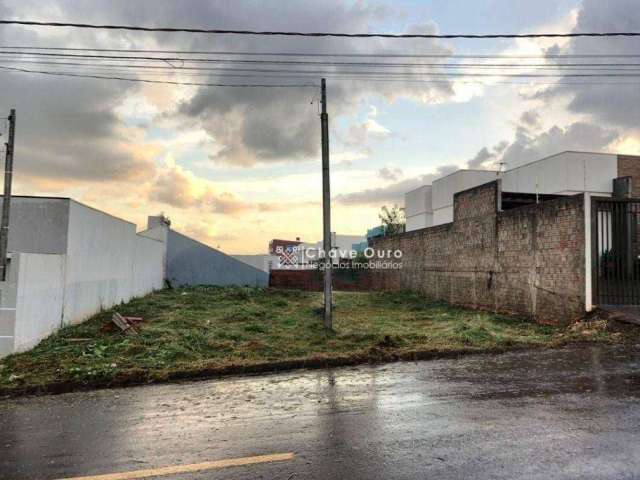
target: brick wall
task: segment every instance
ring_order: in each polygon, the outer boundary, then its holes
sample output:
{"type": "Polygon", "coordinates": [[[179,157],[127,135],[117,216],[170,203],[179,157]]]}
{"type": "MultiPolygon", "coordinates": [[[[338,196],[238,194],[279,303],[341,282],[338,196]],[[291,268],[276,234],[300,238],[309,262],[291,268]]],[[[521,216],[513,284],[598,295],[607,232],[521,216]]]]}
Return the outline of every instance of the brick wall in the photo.
{"type": "MultiPolygon", "coordinates": [[[[311,291],[323,291],[323,276],[321,272],[314,270],[282,270],[271,270],[269,280],[269,287],[276,288],[297,289],[311,291]]],[[[369,271],[363,270],[347,271],[349,270],[335,270],[332,281],[333,289],[337,291],[368,291],[373,289],[373,278],[369,271]]]]}
{"type": "Polygon", "coordinates": [[[547,323],[568,323],[584,315],[584,229],[583,196],[564,197],[559,199],[500,212],[500,186],[496,181],[457,194],[454,198],[454,223],[442,225],[375,240],[371,247],[378,249],[402,249],[403,269],[393,271],[378,271],[374,273],[374,288],[418,290],[430,299],[469,307],[522,315],[547,323]]]}
{"type": "Polygon", "coordinates": [[[633,197],[637,197],[640,198],[640,156],[622,155],[618,155],[618,177],[623,177],[628,176],[632,177],[632,185],[633,197]]]}

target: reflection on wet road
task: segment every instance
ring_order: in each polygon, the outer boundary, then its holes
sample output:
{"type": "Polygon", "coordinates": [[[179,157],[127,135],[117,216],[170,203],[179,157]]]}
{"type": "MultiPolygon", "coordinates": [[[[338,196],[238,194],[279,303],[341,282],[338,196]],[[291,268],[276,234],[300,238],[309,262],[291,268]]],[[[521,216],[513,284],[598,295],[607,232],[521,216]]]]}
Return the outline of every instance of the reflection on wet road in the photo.
{"type": "Polygon", "coordinates": [[[293,460],[161,477],[186,479],[257,478],[379,479],[398,478],[613,478],[640,477],[640,346],[623,348],[600,346],[488,356],[480,355],[460,359],[296,372],[266,376],[134,388],[0,401],[0,479],[55,479],[139,470],[293,451],[293,460]]]}

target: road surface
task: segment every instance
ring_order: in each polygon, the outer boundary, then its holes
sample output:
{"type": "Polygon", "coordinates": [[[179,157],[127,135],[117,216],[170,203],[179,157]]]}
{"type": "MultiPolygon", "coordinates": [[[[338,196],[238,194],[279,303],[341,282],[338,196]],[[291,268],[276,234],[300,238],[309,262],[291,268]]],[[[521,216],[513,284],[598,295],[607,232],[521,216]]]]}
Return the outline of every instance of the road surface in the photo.
{"type": "Polygon", "coordinates": [[[47,480],[117,474],[102,479],[117,480],[133,478],[210,479],[322,479],[529,478],[640,478],[640,347],[599,347],[523,352],[494,356],[477,355],[459,359],[295,372],[265,376],[153,386],[0,401],[0,480],[47,480]],[[215,461],[230,460],[225,469],[215,461]]]}

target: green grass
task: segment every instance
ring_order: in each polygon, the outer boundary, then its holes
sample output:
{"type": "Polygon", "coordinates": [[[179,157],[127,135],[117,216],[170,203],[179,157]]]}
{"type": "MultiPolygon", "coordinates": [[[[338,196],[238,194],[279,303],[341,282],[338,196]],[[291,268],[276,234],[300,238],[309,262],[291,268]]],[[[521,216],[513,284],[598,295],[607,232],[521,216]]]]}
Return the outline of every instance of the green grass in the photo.
{"type": "Polygon", "coordinates": [[[335,293],[334,333],[322,329],[321,294],[308,292],[231,287],[198,287],[186,289],[163,290],[97,315],[81,325],[66,327],[43,341],[31,351],[10,356],[0,361],[0,392],[59,383],[75,383],[79,385],[109,385],[132,376],[145,381],[167,379],[173,372],[207,370],[283,360],[356,356],[364,360],[376,358],[382,352],[404,353],[418,351],[446,352],[463,350],[484,351],[526,346],[553,346],[578,339],[611,340],[611,335],[602,329],[581,330],[539,325],[517,318],[429,303],[419,295],[407,292],[365,293],[335,293]],[[109,322],[114,309],[125,315],[144,317],[145,321],[140,327],[138,336],[126,336],[118,332],[103,332],[102,327],[109,322]]]}

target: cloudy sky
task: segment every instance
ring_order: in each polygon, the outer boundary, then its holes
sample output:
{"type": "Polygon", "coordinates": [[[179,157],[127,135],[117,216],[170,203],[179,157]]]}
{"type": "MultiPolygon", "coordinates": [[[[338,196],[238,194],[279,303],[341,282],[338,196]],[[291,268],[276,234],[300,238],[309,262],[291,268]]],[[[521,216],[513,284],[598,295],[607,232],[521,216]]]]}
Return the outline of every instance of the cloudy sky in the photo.
{"type": "MultiPolygon", "coordinates": [[[[68,196],[144,226],[147,214],[166,213],[177,229],[230,253],[264,253],[270,238],[295,238],[316,242],[321,236],[320,171],[318,93],[315,88],[257,89],[140,84],[96,79],[55,77],[0,70],[0,112],[15,106],[18,112],[15,189],[16,194],[68,196]]],[[[640,88],[637,82],[564,83],[487,81],[451,80],[437,83],[383,82],[329,78],[329,111],[331,118],[333,229],[342,234],[362,234],[376,223],[380,206],[401,203],[404,192],[458,168],[492,168],[503,162],[507,168],[566,149],[640,154],[640,88]]],[[[640,12],[636,0],[541,0],[537,1],[485,0],[288,1],[217,1],[9,0],[0,2],[0,18],[31,20],[241,29],[355,32],[515,33],[589,31],[640,31],[640,12]]],[[[411,53],[513,55],[639,53],[640,40],[624,38],[557,40],[397,40],[222,36],[0,26],[1,45],[135,49],[330,52],[407,54],[411,53]]],[[[196,82],[228,80],[212,73],[196,82]]],[[[172,79],[195,81],[178,73],[172,79]]]]}

